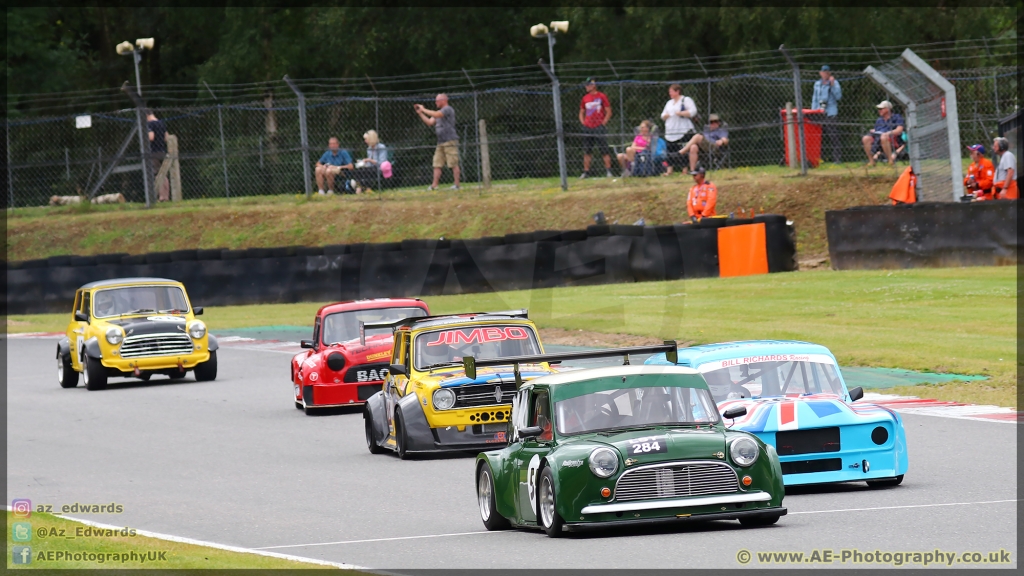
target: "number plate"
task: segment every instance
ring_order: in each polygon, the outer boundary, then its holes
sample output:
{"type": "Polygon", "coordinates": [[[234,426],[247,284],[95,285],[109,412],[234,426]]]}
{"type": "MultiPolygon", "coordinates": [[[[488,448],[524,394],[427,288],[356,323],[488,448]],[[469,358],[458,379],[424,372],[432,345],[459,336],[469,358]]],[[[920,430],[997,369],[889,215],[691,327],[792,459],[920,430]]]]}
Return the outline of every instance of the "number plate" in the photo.
{"type": "Polygon", "coordinates": [[[504,432],[507,430],[507,426],[504,422],[499,424],[484,424],[482,431],[485,434],[491,434],[500,432],[504,432]]]}
{"type": "Polygon", "coordinates": [[[630,456],[648,454],[665,453],[668,451],[667,446],[667,436],[650,437],[638,438],[629,440],[630,444],[628,451],[630,456]]]}

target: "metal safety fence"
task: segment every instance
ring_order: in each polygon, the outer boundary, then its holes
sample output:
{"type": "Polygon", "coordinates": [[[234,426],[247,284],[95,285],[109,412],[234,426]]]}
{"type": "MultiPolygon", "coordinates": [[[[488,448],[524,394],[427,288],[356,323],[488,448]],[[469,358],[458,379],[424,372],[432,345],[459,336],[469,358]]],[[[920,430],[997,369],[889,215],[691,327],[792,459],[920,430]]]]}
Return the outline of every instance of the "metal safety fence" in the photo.
{"type": "MultiPolygon", "coordinates": [[[[559,176],[558,139],[562,135],[570,184],[581,174],[586,133],[578,120],[585,79],[594,76],[611,105],[605,148],[595,148],[591,176],[604,176],[604,151],[616,178],[623,172],[618,157],[632,141],[644,119],[651,121],[658,136],[665,137],[662,117],[670,84],[677,83],[698,108],[693,129],[700,134],[715,113],[728,133],[728,145],[698,149],[696,161],[710,170],[756,166],[786,166],[797,172],[827,162],[867,162],[861,139],[877,118],[876,103],[893,97],[863,72],[866,63],[882,67],[906,47],[874,47],[865,49],[788,50],[789,60],[779,51],[706,59],[557,63],[554,78],[558,81],[563,127],[556,126],[551,78],[538,66],[379,78],[283,80],[242,85],[142,86],[143,98],[173,138],[176,149],[163,158],[141,153],[133,131],[138,124],[132,101],[117,90],[51,95],[11,95],[6,123],[8,207],[46,205],[53,196],[120,194],[129,202],[146,202],[144,176],[153,183],[151,201],[317,192],[318,186],[311,168],[335,136],[356,162],[368,156],[363,134],[374,129],[394,168],[390,179],[373,169],[344,174],[333,183],[339,193],[352,190],[348,180],[370,189],[426,188],[432,178],[436,137],[414,112],[415,103],[434,109],[434,95],[446,92],[455,111],[462,183],[479,187],[496,181],[559,176]],[[835,130],[822,132],[824,114],[812,110],[812,92],[821,65],[829,63],[842,91],[837,116],[827,119],[835,130]],[[787,114],[800,100],[804,108],[802,131],[797,128],[797,114],[787,114]]],[[[990,39],[983,45],[931,45],[913,48],[957,88],[960,138],[964,143],[991,142],[1000,119],[1018,108],[1015,43],[990,39]]],[[[691,167],[688,153],[668,159],[677,173],[691,167]]],[[[445,167],[441,186],[452,185],[452,173],[445,167]]]]}

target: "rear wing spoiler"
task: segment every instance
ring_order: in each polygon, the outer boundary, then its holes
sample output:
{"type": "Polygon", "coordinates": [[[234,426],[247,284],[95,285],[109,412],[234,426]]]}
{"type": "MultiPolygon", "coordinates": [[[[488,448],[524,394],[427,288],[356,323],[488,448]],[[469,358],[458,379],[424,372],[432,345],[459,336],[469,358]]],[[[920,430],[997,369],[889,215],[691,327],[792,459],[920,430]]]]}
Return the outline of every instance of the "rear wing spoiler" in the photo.
{"type": "Polygon", "coordinates": [[[673,340],[666,340],[662,345],[618,348],[577,352],[535,355],[517,356],[493,359],[476,359],[471,356],[464,357],[462,361],[467,378],[476,379],[478,367],[513,365],[517,387],[522,384],[519,364],[554,363],[569,360],[604,358],[620,356],[624,358],[623,365],[629,365],[629,354],[646,354],[665,353],[667,360],[673,364],[677,363],[677,342],[673,340]]]}

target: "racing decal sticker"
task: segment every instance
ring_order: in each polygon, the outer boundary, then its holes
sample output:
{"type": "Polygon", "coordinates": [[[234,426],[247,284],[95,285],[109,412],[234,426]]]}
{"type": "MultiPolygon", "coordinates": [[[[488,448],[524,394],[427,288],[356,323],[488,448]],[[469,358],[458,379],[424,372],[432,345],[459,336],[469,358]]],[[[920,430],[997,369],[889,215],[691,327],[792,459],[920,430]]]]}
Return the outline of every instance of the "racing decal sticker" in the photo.
{"type": "Polygon", "coordinates": [[[700,373],[705,373],[720,369],[747,364],[766,362],[810,362],[830,365],[835,366],[835,362],[830,356],[823,354],[771,354],[769,355],[760,355],[741,357],[709,362],[701,364],[697,369],[700,373]]]}
{"type": "Polygon", "coordinates": [[[366,358],[367,361],[371,361],[381,359],[390,358],[392,353],[390,350],[376,353],[368,355],[366,358]]]}
{"type": "Polygon", "coordinates": [[[483,441],[488,444],[495,443],[507,443],[506,436],[506,432],[498,432],[493,435],[493,438],[483,441]]]}
{"type": "Polygon", "coordinates": [[[356,381],[361,382],[380,381],[385,379],[388,375],[388,368],[378,368],[380,369],[358,370],[356,372],[356,381]]]}
{"type": "Polygon", "coordinates": [[[531,507],[535,515],[537,514],[536,491],[537,478],[540,461],[539,455],[535,454],[530,461],[527,471],[527,483],[528,495],[531,507]]]}
{"type": "Polygon", "coordinates": [[[787,400],[778,403],[776,410],[778,417],[778,421],[777,430],[781,431],[788,430],[795,430],[799,428],[798,423],[798,416],[797,403],[791,400],[787,400]]]}
{"type": "Polygon", "coordinates": [[[428,346],[449,345],[465,343],[484,343],[508,340],[524,340],[530,338],[527,330],[521,327],[509,327],[505,328],[495,327],[486,327],[470,330],[464,330],[456,329],[437,332],[437,340],[427,343],[428,346]]]}
{"type": "Polygon", "coordinates": [[[646,454],[666,453],[668,451],[667,442],[667,436],[655,436],[653,437],[643,437],[629,440],[630,445],[628,451],[631,456],[646,454]]]}
{"type": "Polygon", "coordinates": [[[561,467],[566,468],[574,468],[583,466],[585,460],[581,459],[573,459],[571,460],[566,460],[561,463],[561,467]]]}
{"type": "Polygon", "coordinates": [[[159,315],[161,316],[150,316],[145,319],[151,321],[174,322],[184,322],[184,318],[175,316],[159,315]]]}
{"type": "Polygon", "coordinates": [[[309,380],[312,382],[316,382],[318,379],[318,373],[314,371],[309,374],[309,380]]]}

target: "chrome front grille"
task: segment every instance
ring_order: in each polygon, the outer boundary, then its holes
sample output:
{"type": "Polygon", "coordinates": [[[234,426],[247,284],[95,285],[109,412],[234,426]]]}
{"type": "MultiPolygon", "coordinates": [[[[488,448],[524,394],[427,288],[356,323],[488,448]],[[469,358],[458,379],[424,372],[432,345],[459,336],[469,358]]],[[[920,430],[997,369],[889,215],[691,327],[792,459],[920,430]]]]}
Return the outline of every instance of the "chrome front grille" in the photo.
{"type": "Polygon", "coordinates": [[[164,333],[162,334],[150,334],[126,337],[120,348],[120,357],[125,358],[137,358],[163,356],[171,356],[191,354],[193,350],[193,344],[191,339],[187,334],[173,333],[164,333]]]}
{"type": "Polygon", "coordinates": [[[724,463],[710,462],[697,462],[695,463],[672,463],[647,466],[626,471],[617,481],[614,496],[615,501],[626,501],[697,496],[737,492],[739,488],[738,479],[734,470],[724,463]]]}
{"type": "Polygon", "coordinates": [[[454,408],[463,408],[507,404],[511,404],[516,392],[516,386],[514,382],[500,383],[477,385],[467,385],[450,388],[457,394],[454,408]],[[500,388],[500,398],[498,390],[500,388]]]}

